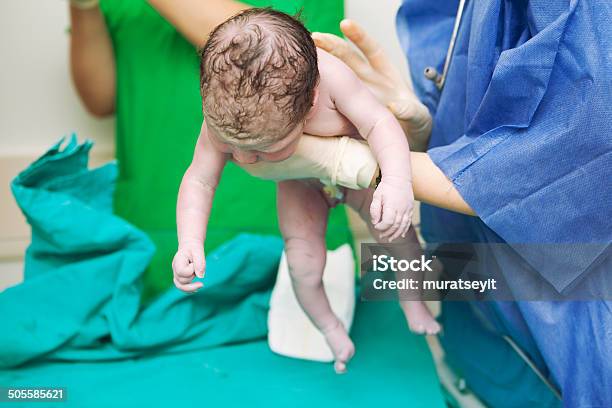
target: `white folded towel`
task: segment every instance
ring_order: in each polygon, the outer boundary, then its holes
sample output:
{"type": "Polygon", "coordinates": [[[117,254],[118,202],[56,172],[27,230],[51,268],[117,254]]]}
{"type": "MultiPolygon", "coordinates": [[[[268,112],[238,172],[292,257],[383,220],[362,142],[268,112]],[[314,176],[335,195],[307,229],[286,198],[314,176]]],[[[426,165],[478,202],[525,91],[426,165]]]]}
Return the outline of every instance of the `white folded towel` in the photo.
{"type": "MultiPolygon", "coordinates": [[[[333,362],[333,355],[322,334],[309,319],[298,303],[292,287],[285,253],[283,253],[279,267],[276,283],[271,296],[268,318],[268,342],[272,351],[278,354],[295,358],[325,362],[333,362]]],[[[355,305],[355,265],[350,246],[346,244],[333,251],[328,251],[326,264],[323,277],[323,284],[333,310],[348,331],[352,323],[355,305]]]]}

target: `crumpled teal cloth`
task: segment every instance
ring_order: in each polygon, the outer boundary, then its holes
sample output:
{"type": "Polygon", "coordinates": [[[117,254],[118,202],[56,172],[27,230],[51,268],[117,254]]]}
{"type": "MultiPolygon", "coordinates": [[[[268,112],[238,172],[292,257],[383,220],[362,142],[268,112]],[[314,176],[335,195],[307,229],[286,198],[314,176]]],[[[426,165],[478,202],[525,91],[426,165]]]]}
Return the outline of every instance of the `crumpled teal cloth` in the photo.
{"type": "MultiPolygon", "coordinates": [[[[16,200],[32,227],[32,241],[25,256],[25,282],[0,293],[0,312],[3,333],[0,337],[0,367],[13,367],[37,358],[69,360],[107,360],[131,357],[153,352],[189,350],[263,337],[267,334],[266,319],[270,288],[274,281],[276,268],[282,248],[281,239],[243,234],[208,256],[208,270],[204,288],[194,295],[187,295],[173,288],[141,310],[139,280],[154,251],[154,247],[144,233],[112,214],[112,197],[117,168],[114,162],[93,170],[87,170],[90,142],[78,145],[74,135],[63,149],[59,143],[14,179],[11,187],[16,200]]],[[[169,265],[168,280],[172,273],[169,265]]]]}

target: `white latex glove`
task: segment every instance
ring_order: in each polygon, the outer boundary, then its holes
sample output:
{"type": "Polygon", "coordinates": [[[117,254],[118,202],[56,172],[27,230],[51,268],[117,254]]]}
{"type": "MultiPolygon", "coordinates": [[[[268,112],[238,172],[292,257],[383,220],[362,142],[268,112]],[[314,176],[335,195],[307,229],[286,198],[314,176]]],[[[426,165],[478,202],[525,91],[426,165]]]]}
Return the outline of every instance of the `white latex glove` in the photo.
{"type": "Polygon", "coordinates": [[[296,150],[292,156],[282,162],[259,162],[252,164],[239,164],[250,174],[259,178],[277,180],[301,179],[316,178],[327,184],[342,186],[352,189],[364,189],[372,187],[379,171],[375,158],[366,142],[348,137],[326,137],[314,136],[305,134],[300,139],[296,150]]]}
{"type": "Polygon", "coordinates": [[[348,41],[332,34],[324,33],[312,33],[316,45],[340,59],[345,63],[365,82],[381,103],[388,107],[400,122],[408,138],[412,151],[422,151],[426,150],[431,130],[432,120],[428,110],[419,100],[414,93],[412,84],[405,81],[399,71],[391,62],[381,47],[365,30],[352,20],[343,20],[340,24],[340,28],[343,33],[361,52],[352,47],[348,41]]]}

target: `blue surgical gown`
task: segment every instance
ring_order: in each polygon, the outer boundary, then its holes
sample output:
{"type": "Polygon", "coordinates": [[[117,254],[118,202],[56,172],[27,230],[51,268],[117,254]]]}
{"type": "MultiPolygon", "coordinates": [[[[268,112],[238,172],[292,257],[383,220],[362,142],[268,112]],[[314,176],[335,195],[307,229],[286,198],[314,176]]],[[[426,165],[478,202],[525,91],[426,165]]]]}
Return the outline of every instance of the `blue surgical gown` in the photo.
{"type": "MultiPolygon", "coordinates": [[[[446,81],[442,92],[423,76],[424,67],[433,66],[441,73],[459,4],[456,0],[404,0],[397,17],[398,36],[410,63],[416,93],[433,114],[433,127],[428,153],[480,217],[469,217],[426,205],[422,206],[422,226],[425,240],[436,243],[458,242],[545,243],[576,243],[578,259],[571,269],[559,270],[540,262],[553,254],[516,250],[516,255],[527,262],[499,258],[500,267],[508,280],[519,279],[525,268],[537,272],[551,289],[562,293],[586,282],[602,289],[599,300],[579,302],[491,302],[470,305],[473,313],[486,327],[487,335],[510,336],[561,394],[564,405],[574,407],[591,406],[612,407],[612,306],[610,288],[612,265],[609,254],[612,237],[612,1],[545,0],[525,1],[493,0],[467,1],[446,81]],[[590,244],[589,250],[580,251],[581,244],[590,244]]],[[[479,351],[447,342],[464,376],[479,388],[491,406],[512,406],[508,399],[487,391],[498,378],[483,379],[487,356],[466,354],[479,351]]],[[[468,319],[464,305],[444,304],[445,315],[468,319]]],[[[469,334],[446,334],[457,343],[469,334]]],[[[503,378],[504,367],[499,367],[497,377],[503,378]]],[[[446,329],[462,328],[454,322],[446,329]]]]}

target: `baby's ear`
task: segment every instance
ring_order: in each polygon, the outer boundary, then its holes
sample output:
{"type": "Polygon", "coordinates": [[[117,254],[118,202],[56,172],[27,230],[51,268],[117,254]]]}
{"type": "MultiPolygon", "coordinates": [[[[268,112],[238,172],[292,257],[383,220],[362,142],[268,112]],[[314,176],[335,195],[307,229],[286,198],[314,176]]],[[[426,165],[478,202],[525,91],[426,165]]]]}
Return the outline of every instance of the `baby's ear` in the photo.
{"type": "Polygon", "coordinates": [[[319,96],[319,90],[318,86],[314,89],[314,93],[312,102],[311,107],[309,111],[306,116],[306,119],[310,119],[314,113],[315,109],[315,107],[317,104],[319,96]]]}

